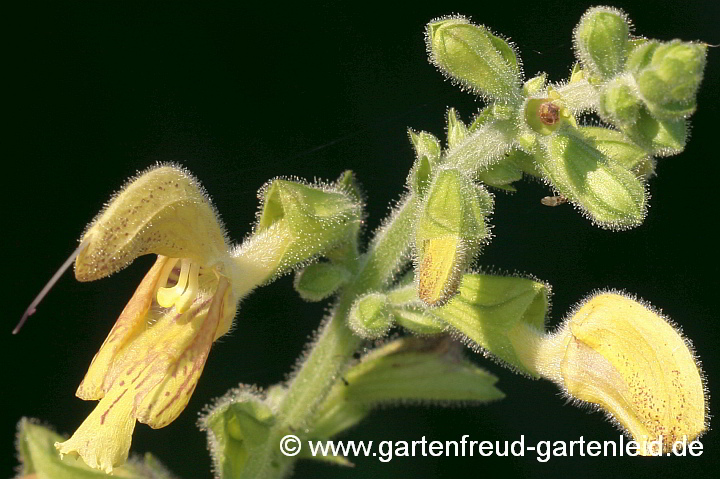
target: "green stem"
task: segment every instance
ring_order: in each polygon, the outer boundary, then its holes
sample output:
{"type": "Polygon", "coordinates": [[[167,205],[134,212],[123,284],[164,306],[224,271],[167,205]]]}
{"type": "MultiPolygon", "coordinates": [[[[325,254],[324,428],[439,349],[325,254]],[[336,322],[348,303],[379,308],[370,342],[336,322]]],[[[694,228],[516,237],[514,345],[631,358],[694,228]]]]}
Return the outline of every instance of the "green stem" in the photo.
{"type": "Polygon", "coordinates": [[[365,255],[359,259],[359,269],[350,284],[345,287],[332,313],[309,352],[307,358],[298,370],[291,382],[277,412],[278,421],[272,428],[264,449],[253,451],[243,471],[243,476],[250,478],[283,478],[290,470],[295,458],[282,455],[279,446],[280,440],[287,434],[295,434],[302,437],[313,427],[309,423],[319,405],[326,396],[363,341],[348,328],[346,320],[349,310],[356,298],[367,292],[384,288],[407,258],[407,251],[410,244],[412,221],[414,214],[415,198],[409,194],[377,233],[365,255]]]}

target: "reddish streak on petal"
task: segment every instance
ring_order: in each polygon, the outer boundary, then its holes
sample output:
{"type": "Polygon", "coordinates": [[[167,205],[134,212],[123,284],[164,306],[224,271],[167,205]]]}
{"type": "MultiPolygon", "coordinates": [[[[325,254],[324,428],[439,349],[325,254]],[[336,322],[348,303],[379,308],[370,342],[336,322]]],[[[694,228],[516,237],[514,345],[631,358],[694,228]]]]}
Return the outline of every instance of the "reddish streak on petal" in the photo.
{"type": "Polygon", "coordinates": [[[107,414],[109,413],[111,408],[122,398],[127,391],[127,389],[125,389],[120,395],[119,397],[115,399],[105,412],[101,415],[101,419],[100,424],[103,425],[107,414]]]}

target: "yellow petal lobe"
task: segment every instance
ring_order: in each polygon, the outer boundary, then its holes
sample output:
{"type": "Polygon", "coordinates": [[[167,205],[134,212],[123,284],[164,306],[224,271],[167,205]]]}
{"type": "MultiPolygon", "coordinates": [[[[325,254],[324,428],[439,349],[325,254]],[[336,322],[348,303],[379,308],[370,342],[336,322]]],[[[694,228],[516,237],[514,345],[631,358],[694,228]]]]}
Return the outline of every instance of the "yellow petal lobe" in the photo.
{"type": "Polygon", "coordinates": [[[663,452],[671,451],[675,442],[684,440],[689,443],[703,433],[706,427],[706,406],[702,376],[692,352],[680,334],[662,316],[637,301],[615,293],[604,293],[591,298],[576,311],[563,330],[570,335],[560,368],[566,390],[573,397],[600,406],[613,416],[639,443],[639,454],[648,455],[661,452],[653,450],[651,442],[661,440],[663,452]]]}
{"type": "Polygon", "coordinates": [[[128,388],[113,388],[98,404],[91,414],[84,421],[71,438],[64,442],[56,442],[55,446],[61,455],[68,454],[79,455],[88,466],[102,470],[108,474],[112,472],[114,467],[122,465],[128,459],[132,436],[135,425],[135,419],[132,414],[134,397],[128,388]]]}

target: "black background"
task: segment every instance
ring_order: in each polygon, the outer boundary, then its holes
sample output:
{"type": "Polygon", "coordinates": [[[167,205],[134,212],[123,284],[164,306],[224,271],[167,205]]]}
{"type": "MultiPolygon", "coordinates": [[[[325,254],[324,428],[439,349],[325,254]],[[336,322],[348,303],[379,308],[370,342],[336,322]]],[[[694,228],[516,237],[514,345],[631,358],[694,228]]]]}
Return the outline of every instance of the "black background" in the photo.
{"type": "MultiPolygon", "coordinates": [[[[1,476],[12,475],[13,425],[23,415],[39,418],[70,434],[96,404],[75,399],[74,392],[100,344],[153,259],[143,257],[122,273],[96,283],[80,284],[67,274],[17,337],[9,333],[28,303],[74,246],[85,225],[128,177],[158,161],[176,161],[190,169],[205,184],[233,238],[239,241],[249,232],[257,206],[256,191],[268,178],[280,175],[333,179],[345,168],[354,169],[368,194],[369,232],[399,196],[413,156],[405,128],[423,129],[444,137],[445,108],[455,105],[466,120],[482,105],[446,81],[426,60],[422,26],[436,16],[460,12],[512,38],[520,49],[527,76],[546,70],[552,80],[566,79],[572,60],[571,30],[590,3],[538,2],[436,2],[430,3],[278,4],[274,2],[92,2],[30,3],[8,12],[4,22],[5,132],[3,207],[3,294],[4,312],[1,476]]],[[[651,207],[646,222],[634,231],[615,233],[596,228],[570,207],[546,208],[538,202],[549,191],[539,183],[522,182],[516,195],[497,193],[494,238],[477,265],[533,274],[554,286],[553,326],[575,302],[599,287],[628,290],[653,303],[682,326],[703,361],[711,394],[719,381],[716,180],[718,173],[718,49],[711,49],[689,145],[683,155],[659,160],[658,176],[650,181],[651,207]]],[[[241,306],[235,331],[214,346],[202,378],[186,411],[172,425],[157,431],[138,424],[133,441],[134,452],[152,451],[183,479],[211,478],[204,434],[193,425],[202,406],[240,382],[265,386],[283,380],[324,312],[325,304],[304,304],[292,290],[289,276],[251,295],[241,306]]],[[[555,386],[545,381],[530,381],[476,355],[476,359],[500,378],[498,385],[508,396],[502,402],[466,408],[412,407],[383,409],[343,437],[358,440],[457,440],[465,433],[475,440],[577,440],[617,440],[620,433],[600,415],[567,405],[555,386]]],[[[701,458],[554,458],[542,465],[531,455],[518,458],[397,458],[386,464],[374,458],[356,458],[353,470],[300,462],[295,477],[449,478],[495,474],[531,477],[567,475],[612,476],[708,475],[719,443],[713,430],[704,437],[705,453],[701,458]]],[[[638,34],[666,40],[677,38],[720,44],[718,7],[709,2],[615,2],[632,17],[638,34]]]]}

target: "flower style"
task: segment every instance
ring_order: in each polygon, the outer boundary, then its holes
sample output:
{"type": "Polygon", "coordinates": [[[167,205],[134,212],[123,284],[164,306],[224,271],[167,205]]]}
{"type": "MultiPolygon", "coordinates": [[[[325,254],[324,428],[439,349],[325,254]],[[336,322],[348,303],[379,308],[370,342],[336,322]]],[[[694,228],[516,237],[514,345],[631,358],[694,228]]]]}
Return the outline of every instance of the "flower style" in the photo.
{"type": "Polygon", "coordinates": [[[136,420],[157,428],[167,426],[180,414],[187,404],[199,378],[213,342],[230,329],[240,295],[232,288],[232,272],[235,267],[223,230],[212,207],[196,180],[185,171],[173,166],[160,166],[147,172],[128,184],[93,222],[83,237],[84,246],[75,262],[75,276],[82,281],[98,279],[122,268],[142,254],[157,253],[157,260],[140,284],[98,352],[77,391],[78,398],[101,401],[69,440],[55,445],[61,454],[79,454],[88,465],[109,473],[127,459],[136,420]]]}

